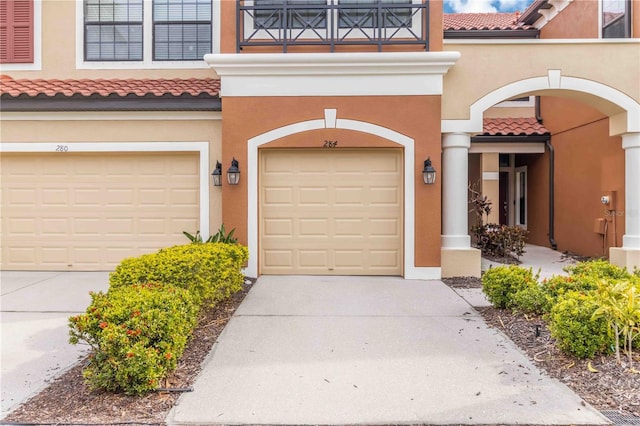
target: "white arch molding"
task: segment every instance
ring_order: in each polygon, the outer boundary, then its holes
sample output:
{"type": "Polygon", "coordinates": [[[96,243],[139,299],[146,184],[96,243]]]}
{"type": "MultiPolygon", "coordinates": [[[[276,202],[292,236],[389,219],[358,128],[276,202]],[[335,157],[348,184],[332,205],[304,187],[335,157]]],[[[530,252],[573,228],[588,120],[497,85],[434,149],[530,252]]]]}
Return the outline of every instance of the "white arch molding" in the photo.
{"type": "MultiPolygon", "coordinates": [[[[501,101],[526,94],[544,93],[548,91],[568,91],[584,94],[606,102],[598,106],[604,107],[603,112],[609,115],[609,135],[622,135],[623,142],[622,147],[625,151],[625,234],[623,238],[623,248],[611,248],[611,259],[616,258],[616,263],[629,267],[640,265],[640,192],[638,170],[640,170],[640,104],[629,96],[614,88],[595,81],[574,77],[562,76],[561,70],[548,70],[547,76],[536,77],[513,82],[488,93],[469,106],[469,120],[442,120],[443,141],[450,139],[454,135],[462,135],[469,140],[472,133],[480,133],[483,128],[483,114],[487,109],[501,101]]],[[[450,174],[467,174],[466,165],[444,159],[443,169],[450,168],[450,174]]],[[[447,205],[443,202],[443,220],[452,217],[447,205]]],[[[449,196],[462,198],[463,194],[455,190],[456,194],[443,193],[443,199],[449,196]]],[[[459,220],[443,228],[459,228],[463,223],[459,220]]],[[[443,241],[453,240],[454,235],[443,235],[443,241]]],[[[461,249],[467,249],[466,241],[456,245],[461,249]]],[[[443,182],[443,190],[447,190],[448,185],[443,182]]],[[[465,200],[467,196],[465,188],[464,194],[465,200]]]]}
{"type": "Polygon", "coordinates": [[[561,70],[548,70],[547,76],[535,77],[510,83],[487,94],[475,102],[470,107],[469,120],[442,120],[442,133],[480,133],[484,127],[482,121],[484,111],[501,101],[525,94],[549,90],[565,90],[592,95],[607,101],[625,111],[610,117],[610,135],[640,132],[640,104],[632,98],[620,91],[609,86],[590,80],[574,77],[562,76],[561,70]]]}
{"type": "Polygon", "coordinates": [[[324,109],[324,118],[300,122],[281,127],[264,133],[249,139],[247,148],[248,214],[248,225],[247,229],[248,247],[250,255],[247,268],[245,272],[248,276],[258,276],[258,270],[258,199],[259,184],[258,177],[258,147],[278,139],[298,133],[314,130],[333,128],[358,131],[381,137],[402,146],[404,150],[404,232],[403,239],[404,279],[440,279],[440,267],[415,267],[415,230],[414,151],[414,139],[393,130],[374,124],[356,120],[337,118],[337,109],[324,109]]]}

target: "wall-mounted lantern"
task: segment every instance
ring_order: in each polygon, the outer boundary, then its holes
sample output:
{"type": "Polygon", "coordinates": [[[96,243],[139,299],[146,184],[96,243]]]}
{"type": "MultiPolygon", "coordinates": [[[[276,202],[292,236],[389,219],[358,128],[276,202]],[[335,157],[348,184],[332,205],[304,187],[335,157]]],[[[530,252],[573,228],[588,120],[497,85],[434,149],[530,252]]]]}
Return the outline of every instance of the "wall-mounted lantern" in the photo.
{"type": "Polygon", "coordinates": [[[222,186],[222,182],[221,178],[222,174],[222,164],[218,161],[216,161],[216,166],[211,175],[212,175],[213,186],[222,186]]]}
{"type": "Polygon", "coordinates": [[[430,185],[430,184],[434,184],[436,180],[436,171],[432,166],[432,165],[431,161],[429,156],[424,162],[423,177],[424,183],[430,185]]]}
{"type": "Polygon", "coordinates": [[[239,182],[240,177],[240,173],[238,161],[234,158],[232,159],[231,166],[227,172],[227,179],[229,184],[232,185],[237,185],[239,182]]]}

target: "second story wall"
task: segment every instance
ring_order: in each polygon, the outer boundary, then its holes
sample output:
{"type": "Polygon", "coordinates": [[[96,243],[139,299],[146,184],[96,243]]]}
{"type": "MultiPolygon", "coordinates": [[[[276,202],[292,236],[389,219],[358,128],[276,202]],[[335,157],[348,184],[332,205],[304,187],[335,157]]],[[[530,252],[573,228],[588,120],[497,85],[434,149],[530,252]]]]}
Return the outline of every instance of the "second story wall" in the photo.
{"type": "MultiPolygon", "coordinates": [[[[215,73],[202,60],[176,61],[153,61],[150,50],[152,33],[151,8],[151,0],[143,0],[144,15],[143,36],[148,40],[145,45],[144,59],[131,61],[84,61],[84,27],[83,4],[81,0],[33,0],[35,13],[34,26],[34,40],[35,54],[34,64],[2,64],[2,73],[18,78],[76,79],[87,78],[197,78],[214,77],[215,73]]],[[[217,32],[214,25],[212,32],[212,39],[215,45],[217,32]]],[[[215,20],[217,15],[213,6],[215,20]]],[[[214,6],[220,2],[214,1],[214,6]]]]}

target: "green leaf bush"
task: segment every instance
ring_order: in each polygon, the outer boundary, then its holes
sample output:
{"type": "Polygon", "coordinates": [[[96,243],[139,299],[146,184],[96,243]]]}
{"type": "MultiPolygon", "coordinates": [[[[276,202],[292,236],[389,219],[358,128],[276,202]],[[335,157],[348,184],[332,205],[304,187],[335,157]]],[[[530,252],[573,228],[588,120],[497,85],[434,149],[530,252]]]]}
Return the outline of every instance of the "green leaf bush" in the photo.
{"type": "Polygon", "coordinates": [[[188,289],[201,301],[210,305],[225,299],[242,288],[244,280],[242,269],[248,258],[248,251],[246,247],[240,245],[220,243],[209,243],[205,244],[187,244],[163,249],[159,252],[126,259],[110,274],[110,286],[114,288],[152,282],[158,282],[188,289]]]}
{"type": "Polygon", "coordinates": [[[549,330],[561,349],[579,358],[591,358],[597,354],[608,352],[612,347],[614,343],[606,321],[602,318],[594,318],[594,314],[599,306],[593,294],[571,291],[559,297],[557,304],[552,307],[549,316],[549,330]]]}
{"type": "Polygon", "coordinates": [[[569,273],[572,276],[587,276],[595,278],[628,279],[633,275],[629,273],[626,268],[622,268],[612,264],[605,260],[601,259],[596,259],[577,263],[574,265],[570,265],[563,268],[565,272],[569,273]]]}
{"type": "Polygon", "coordinates": [[[110,276],[110,286],[108,292],[92,294],[92,302],[85,314],[69,318],[70,343],[75,344],[82,342],[89,344],[93,349],[89,364],[82,373],[91,388],[137,395],[156,389],[161,379],[174,369],[197,322],[198,313],[204,304],[214,305],[242,289],[244,279],[242,268],[248,258],[248,249],[242,245],[219,243],[190,244],[163,249],[158,252],[124,260],[110,276]]]}
{"type": "Polygon", "coordinates": [[[598,288],[598,284],[602,280],[596,276],[581,274],[583,275],[553,276],[552,278],[543,280],[541,284],[542,291],[547,299],[549,308],[555,304],[560,297],[572,291],[583,292],[589,292],[598,288]]]}
{"type": "Polygon", "coordinates": [[[88,366],[83,370],[83,376],[91,388],[112,391],[123,391],[127,394],[134,395],[142,394],[158,387],[159,381],[175,368],[196,323],[200,305],[195,297],[187,290],[168,285],[156,284],[139,284],[108,289],[107,293],[91,293],[92,301],[84,314],[69,318],[70,341],[73,345],[83,341],[93,348],[88,366]]]}
{"type": "Polygon", "coordinates": [[[508,266],[500,266],[491,268],[483,274],[481,281],[483,290],[490,302],[497,308],[504,308],[513,307],[513,296],[520,291],[524,290],[533,285],[537,285],[538,274],[534,275],[531,268],[527,269],[513,265],[508,266]]]}

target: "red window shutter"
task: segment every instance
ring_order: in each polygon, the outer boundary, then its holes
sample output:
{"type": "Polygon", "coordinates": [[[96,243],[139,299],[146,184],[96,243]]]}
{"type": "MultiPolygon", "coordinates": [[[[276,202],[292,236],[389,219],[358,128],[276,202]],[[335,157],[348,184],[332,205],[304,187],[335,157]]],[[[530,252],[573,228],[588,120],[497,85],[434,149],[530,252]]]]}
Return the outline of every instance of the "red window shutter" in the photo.
{"type": "Polygon", "coordinates": [[[0,63],[33,63],[33,0],[0,0],[0,63]]]}

